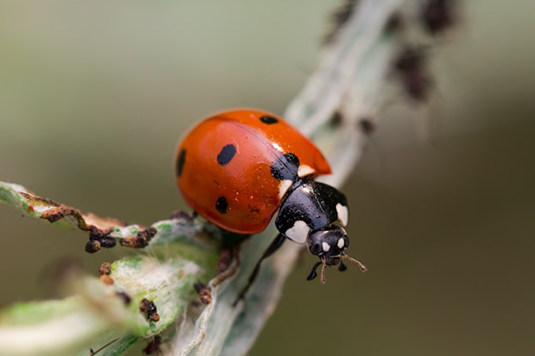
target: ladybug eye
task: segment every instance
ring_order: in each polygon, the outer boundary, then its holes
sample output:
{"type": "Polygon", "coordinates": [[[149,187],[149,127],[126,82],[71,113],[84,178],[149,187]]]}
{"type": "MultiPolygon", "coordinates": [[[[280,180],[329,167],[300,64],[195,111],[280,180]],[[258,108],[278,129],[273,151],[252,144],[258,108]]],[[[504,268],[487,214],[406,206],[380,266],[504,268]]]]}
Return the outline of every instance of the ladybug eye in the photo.
{"type": "Polygon", "coordinates": [[[310,246],[310,250],[312,254],[317,255],[322,251],[322,246],[320,242],[315,242],[310,246]]]}

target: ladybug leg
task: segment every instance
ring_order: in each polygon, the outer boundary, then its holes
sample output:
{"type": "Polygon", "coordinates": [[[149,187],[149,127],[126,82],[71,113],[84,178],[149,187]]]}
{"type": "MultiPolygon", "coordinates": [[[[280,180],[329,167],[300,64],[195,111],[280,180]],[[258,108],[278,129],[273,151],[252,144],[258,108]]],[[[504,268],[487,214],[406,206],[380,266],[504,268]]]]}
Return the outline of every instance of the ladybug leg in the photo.
{"type": "Polygon", "coordinates": [[[222,254],[218,263],[219,274],[210,282],[207,288],[213,288],[234,275],[237,271],[240,266],[241,262],[239,256],[239,245],[237,246],[223,248],[222,254]]]}
{"type": "Polygon", "coordinates": [[[317,276],[317,272],[316,272],[318,267],[324,262],[320,261],[316,263],[315,263],[312,268],[310,273],[307,278],[308,281],[310,281],[316,278],[317,276]]]}
{"type": "Polygon", "coordinates": [[[237,272],[240,265],[239,250],[239,246],[232,247],[227,247],[223,249],[221,258],[218,264],[219,274],[206,285],[200,282],[193,285],[199,296],[199,301],[203,304],[210,304],[212,300],[212,289],[231,277],[237,272]]]}
{"type": "MultiPolygon", "coordinates": [[[[241,242],[243,242],[248,236],[242,234],[242,238],[239,242],[232,245],[224,245],[222,248],[217,267],[218,267],[218,274],[206,285],[200,282],[195,284],[194,286],[200,298],[200,302],[203,304],[210,304],[212,300],[212,289],[231,277],[235,275],[239,268],[241,263],[239,254],[241,242]]],[[[223,237],[223,243],[227,240],[225,236],[231,233],[221,230],[223,237]]],[[[236,234],[232,234],[232,239],[236,240],[236,234]]]]}
{"type": "Polygon", "coordinates": [[[280,248],[286,239],[286,237],[279,233],[276,238],[272,242],[266,250],[260,259],[257,263],[253,271],[249,277],[247,285],[242,289],[237,298],[233,304],[235,307],[240,301],[244,299],[257,277],[260,270],[261,264],[263,260],[270,256],[280,248]]]}
{"type": "Polygon", "coordinates": [[[220,273],[222,273],[229,269],[232,264],[239,254],[239,250],[238,246],[223,246],[221,250],[220,255],[217,266],[219,274],[220,273]]]}
{"type": "Polygon", "coordinates": [[[347,268],[345,264],[341,261],[340,262],[338,270],[342,272],[347,270],[347,268]]]}

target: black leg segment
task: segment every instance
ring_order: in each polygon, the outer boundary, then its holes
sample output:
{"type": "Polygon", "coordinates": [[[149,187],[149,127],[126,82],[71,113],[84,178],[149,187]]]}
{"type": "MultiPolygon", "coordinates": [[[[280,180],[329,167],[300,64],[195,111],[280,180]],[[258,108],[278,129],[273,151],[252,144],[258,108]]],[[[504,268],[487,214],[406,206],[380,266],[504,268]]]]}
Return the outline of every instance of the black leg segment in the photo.
{"type": "Polygon", "coordinates": [[[315,279],[317,277],[317,273],[316,271],[319,266],[322,265],[322,261],[318,261],[320,262],[315,263],[310,273],[307,278],[308,281],[315,279]]]}
{"type": "Polygon", "coordinates": [[[345,264],[341,261],[340,262],[338,270],[342,272],[347,270],[347,268],[345,264]]]}
{"type": "Polygon", "coordinates": [[[237,298],[233,304],[235,307],[240,301],[244,299],[248,291],[256,279],[260,270],[261,264],[263,260],[270,256],[280,248],[283,244],[286,239],[286,237],[279,233],[276,238],[272,242],[266,250],[260,259],[257,263],[253,271],[249,277],[247,285],[242,289],[237,298]]]}

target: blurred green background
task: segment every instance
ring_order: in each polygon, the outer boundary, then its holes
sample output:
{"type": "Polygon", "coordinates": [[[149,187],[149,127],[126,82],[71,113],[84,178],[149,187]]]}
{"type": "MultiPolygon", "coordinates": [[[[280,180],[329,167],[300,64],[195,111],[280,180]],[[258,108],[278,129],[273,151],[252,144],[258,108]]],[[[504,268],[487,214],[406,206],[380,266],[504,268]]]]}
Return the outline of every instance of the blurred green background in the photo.
{"type": "MultiPolygon", "coordinates": [[[[304,281],[313,259],[307,257],[288,280],[282,301],[250,355],[531,355],[535,354],[535,288],[532,275],[535,270],[535,169],[534,164],[535,142],[535,92],[534,3],[522,1],[466,0],[456,34],[444,42],[432,67],[438,82],[437,104],[431,112],[432,140],[421,140],[416,133],[427,130],[412,118],[415,113],[400,100],[385,110],[381,126],[345,188],[351,202],[350,254],[366,263],[370,271],[362,275],[355,266],[343,274],[328,270],[328,285],[304,281]]],[[[172,162],[175,146],[185,128],[212,111],[238,106],[260,107],[280,114],[314,69],[319,53],[318,44],[327,28],[327,17],[339,0],[249,1],[39,1],[1,1],[0,5],[0,180],[20,183],[41,195],[88,211],[146,224],[166,217],[173,209],[186,208],[173,183],[172,162]]],[[[67,257],[79,261],[94,274],[100,262],[121,257],[126,252],[119,248],[89,256],[82,250],[87,236],[75,231],[55,230],[8,207],[0,206],[1,245],[0,254],[0,305],[54,296],[44,273],[54,261],[67,257]]]]}

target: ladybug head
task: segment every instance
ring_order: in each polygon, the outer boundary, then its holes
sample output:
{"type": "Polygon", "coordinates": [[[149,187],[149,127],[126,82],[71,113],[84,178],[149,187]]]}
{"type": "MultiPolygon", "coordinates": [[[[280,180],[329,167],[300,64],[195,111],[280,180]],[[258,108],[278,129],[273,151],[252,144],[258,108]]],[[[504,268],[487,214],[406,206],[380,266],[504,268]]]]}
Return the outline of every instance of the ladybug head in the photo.
{"type": "Polygon", "coordinates": [[[309,236],[308,243],[308,247],[311,253],[317,256],[322,260],[324,260],[327,266],[338,265],[342,256],[345,255],[345,249],[349,246],[349,241],[345,229],[336,225],[332,225],[312,231],[309,236]]]}
{"type": "Polygon", "coordinates": [[[307,279],[310,280],[314,279],[317,275],[316,270],[321,264],[321,279],[322,283],[325,283],[324,271],[325,267],[331,266],[339,264],[339,271],[344,271],[348,268],[343,264],[342,259],[345,259],[358,264],[362,271],[366,271],[366,267],[358,261],[348,256],[345,251],[349,244],[349,240],[346,232],[344,228],[334,224],[311,231],[307,241],[309,250],[312,254],[318,256],[320,260],[313,267],[307,279]]]}

